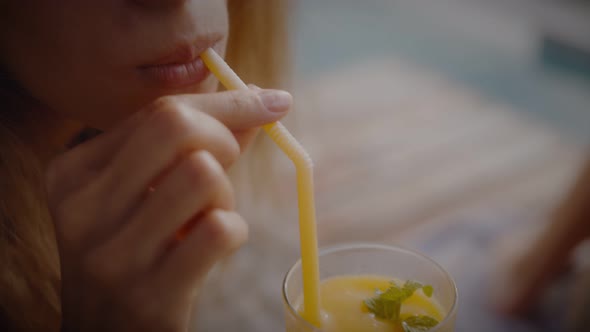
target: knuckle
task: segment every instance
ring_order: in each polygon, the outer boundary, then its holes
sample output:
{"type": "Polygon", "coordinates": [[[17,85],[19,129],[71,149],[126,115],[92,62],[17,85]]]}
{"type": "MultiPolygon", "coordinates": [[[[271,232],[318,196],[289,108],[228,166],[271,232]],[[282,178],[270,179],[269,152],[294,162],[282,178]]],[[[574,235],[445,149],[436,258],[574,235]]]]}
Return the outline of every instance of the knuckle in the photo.
{"type": "Polygon", "coordinates": [[[228,105],[228,109],[231,113],[231,115],[235,115],[239,114],[239,111],[247,107],[251,102],[248,97],[252,95],[249,91],[243,91],[245,92],[240,91],[229,94],[229,98],[227,100],[228,105]]]}
{"type": "MultiPolygon", "coordinates": [[[[148,131],[152,133],[156,136],[176,141],[180,153],[192,149],[197,149],[205,145],[210,146],[211,150],[223,165],[229,165],[235,163],[239,157],[241,152],[240,145],[230,130],[219,120],[207,113],[196,111],[190,108],[178,98],[172,97],[161,97],[158,105],[149,118],[148,131]]],[[[229,98],[232,100],[237,100],[236,103],[243,103],[237,98],[229,98]]]]}
{"type": "Polygon", "coordinates": [[[213,152],[223,166],[229,166],[237,161],[241,153],[241,148],[236,138],[230,129],[227,127],[220,121],[212,117],[206,115],[203,117],[202,124],[207,128],[201,135],[205,136],[215,144],[210,144],[211,152],[213,152]]]}
{"type": "Polygon", "coordinates": [[[208,238],[214,246],[223,250],[231,251],[242,245],[248,239],[248,226],[244,220],[237,214],[232,212],[226,212],[219,210],[214,210],[208,215],[204,224],[204,231],[208,238]]]}
{"type": "Polygon", "coordinates": [[[191,117],[185,106],[171,97],[163,97],[165,101],[160,101],[158,106],[152,113],[148,120],[150,129],[152,131],[157,135],[162,135],[162,137],[166,137],[183,133],[190,129],[191,117]]]}
{"type": "Polygon", "coordinates": [[[241,153],[241,149],[239,144],[236,139],[232,136],[231,137],[225,140],[224,141],[224,163],[230,165],[236,162],[239,158],[241,153]]]}
{"type": "Polygon", "coordinates": [[[257,111],[264,109],[264,107],[257,93],[251,90],[241,90],[232,92],[227,100],[230,116],[239,117],[243,117],[244,114],[257,114],[257,111]]]}
{"type": "Polygon", "coordinates": [[[207,220],[205,224],[205,232],[210,240],[211,241],[221,247],[225,247],[231,238],[231,230],[223,218],[219,216],[214,213],[212,213],[207,220]]]}
{"type": "Polygon", "coordinates": [[[179,101],[176,97],[172,96],[162,96],[153,101],[148,108],[148,112],[155,113],[164,110],[169,110],[174,109],[178,107],[179,101]]]}
{"type": "Polygon", "coordinates": [[[210,204],[218,208],[233,209],[235,204],[233,188],[229,179],[223,168],[215,158],[208,151],[199,151],[191,155],[187,163],[187,167],[185,174],[189,186],[198,190],[197,188],[206,188],[207,195],[210,200],[210,204]]]}
{"type": "Polygon", "coordinates": [[[264,108],[264,106],[262,103],[259,93],[251,89],[247,90],[242,90],[245,94],[245,100],[247,103],[249,107],[260,109],[258,108],[264,108]]]}
{"type": "Polygon", "coordinates": [[[239,144],[236,138],[230,129],[220,121],[212,117],[206,116],[202,122],[207,125],[207,130],[203,131],[208,133],[208,135],[204,134],[213,144],[209,144],[211,150],[219,160],[223,166],[228,166],[236,162],[240,155],[241,149],[239,144]]]}
{"type": "Polygon", "coordinates": [[[211,153],[203,150],[191,154],[188,159],[186,165],[186,171],[188,180],[196,184],[209,187],[214,188],[223,183],[225,177],[225,173],[220,165],[211,153]]]}

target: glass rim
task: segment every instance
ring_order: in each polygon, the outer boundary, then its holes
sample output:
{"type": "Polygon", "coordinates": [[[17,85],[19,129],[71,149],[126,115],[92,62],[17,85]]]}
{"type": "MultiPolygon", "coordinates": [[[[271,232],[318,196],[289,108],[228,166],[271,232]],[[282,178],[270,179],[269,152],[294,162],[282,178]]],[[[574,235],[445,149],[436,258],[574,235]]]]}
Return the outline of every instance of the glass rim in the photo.
{"type": "MultiPolygon", "coordinates": [[[[414,250],[398,245],[390,245],[377,243],[359,242],[340,244],[320,248],[318,255],[320,257],[336,252],[357,249],[378,249],[390,251],[399,251],[416,256],[427,261],[437,269],[441,271],[445,277],[450,282],[454,295],[453,302],[450,309],[441,322],[433,329],[428,331],[435,332],[444,327],[451,318],[454,317],[458,306],[458,290],[455,281],[447,270],[434,260],[426,255],[414,250]]],[[[289,269],[283,278],[282,289],[282,294],[283,300],[291,315],[301,324],[311,331],[319,332],[323,331],[309,322],[299,315],[289,300],[287,293],[287,282],[297,267],[301,266],[301,259],[299,259],[289,269]]]]}

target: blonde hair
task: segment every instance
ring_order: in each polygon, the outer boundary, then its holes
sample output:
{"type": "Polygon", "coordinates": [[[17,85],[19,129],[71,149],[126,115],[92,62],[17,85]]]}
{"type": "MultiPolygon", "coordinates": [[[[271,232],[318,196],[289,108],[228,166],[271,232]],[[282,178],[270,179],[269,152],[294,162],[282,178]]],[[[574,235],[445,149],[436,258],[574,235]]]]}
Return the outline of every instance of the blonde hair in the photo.
{"type": "MultiPolygon", "coordinates": [[[[15,91],[8,92],[6,87],[0,90],[0,276],[0,330],[31,331],[58,331],[60,323],[60,292],[59,259],[50,215],[46,204],[43,177],[43,156],[39,155],[39,143],[31,139],[31,133],[23,129],[32,117],[15,114],[14,110],[24,108],[19,97],[13,99],[15,91]]],[[[287,0],[276,1],[258,0],[228,0],[228,8],[230,19],[230,35],[226,59],[246,81],[265,87],[283,87],[282,80],[286,63],[287,46],[285,13],[287,0]]]]}

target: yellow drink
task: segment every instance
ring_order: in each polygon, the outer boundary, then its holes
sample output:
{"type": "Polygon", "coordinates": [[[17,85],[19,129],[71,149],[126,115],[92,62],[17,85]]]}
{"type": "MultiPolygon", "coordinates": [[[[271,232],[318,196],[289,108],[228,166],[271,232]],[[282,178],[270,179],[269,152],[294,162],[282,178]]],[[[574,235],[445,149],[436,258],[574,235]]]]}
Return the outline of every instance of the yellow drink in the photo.
{"type": "MultiPolygon", "coordinates": [[[[391,278],[376,276],[336,276],[323,281],[320,286],[321,331],[326,332],[404,332],[401,323],[395,323],[378,318],[365,307],[364,301],[374,296],[376,288],[384,292],[390,285],[391,278]]],[[[433,297],[429,298],[419,289],[411,297],[404,301],[401,310],[401,318],[404,319],[410,316],[427,315],[439,321],[444,319],[444,312],[440,304],[433,297]]],[[[295,304],[296,309],[300,308],[301,302],[295,304]]],[[[296,328],[287,332],[299,332],[296,328]]],[[[397,281],[400,286],[404,282],[397,281]]]]}
{"type": "Polygon", "coordinates": [[[297,262],[287,273],[284,280],[282,292],[285,311],[286,332],[377,332],[381,331],[402,332],[400,320],[410,324],[419,317],[430,317],[439,322],[432,330],[438,332],[454,332],[457,307],[457,290],[452,278],[441,266],[424,255],[399,247],[360,243],[343,245],[322,249],[319,254],[320,264],[320,325],[310,324],[306,317],[301,314],[301,310],[305,305],[302,296],[304,290],[302,272],[302,261],[297,262]],[[388,292],[397,289],[403,292],[400,309],[390,311],[392,303],[385,304],[382,294],[395,294],[388,292]],[[421,286],[415,283],[406,285],[406,280],[419,282],[432,287],[427,287],[428,291],[433,290],[431,299],[426,296],[421,286]],[[382,311],[376,303],[387,305],[389,309],[382,311]],[[380,316],[390,319],[377,318],[373,312],[381,312],[380,316]],[[399,320],[391,313],[399,311],[399,320]],[[371,309],[365,304],[365,300],[370,300],[371,309]],[[397,287],[392,287],[391,280],[396,282],[397,287]],[[375,294],[378,289],[381,294],[375,294]]]}

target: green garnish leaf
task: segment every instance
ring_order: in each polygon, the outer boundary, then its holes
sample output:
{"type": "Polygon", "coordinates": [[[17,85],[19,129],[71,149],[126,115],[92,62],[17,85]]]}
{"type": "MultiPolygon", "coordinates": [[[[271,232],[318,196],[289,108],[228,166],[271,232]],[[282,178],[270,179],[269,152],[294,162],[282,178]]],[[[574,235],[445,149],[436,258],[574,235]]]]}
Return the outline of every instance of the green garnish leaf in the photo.
{"type": "Polygon", "coordinates": [[[425,295],[430,298],[431,297],[432,297],[434,290],[432,286],[428,285],[427,285],[423,287],[422,286],[422,290],[425,295]]]}
{"type": "Polygon", "coordinates": [[[402,326],[405,332],[426,332],[440,323],[435,319],[429,316],[419,315],[421,316],[412,316],[407,318],[402,321],[402,326]]]}
{"type": "Polygon", "coordinates": [[[376,317],[383,319],[394,321],[398,321],[401,308],[401,303],[403,302],[404,294],[399,286],[393,282],[392,282],[390,287],[384,291],[377,291],[375,297],[365,300],[364,302],[370,312],[374,313],[376,317]]]}
{"type": "Polygon", "coordinates": [[[431,286],[424,286],[420,283],[413,281],[406,281],[402,287],[398,286],[395,282],[392,281],[389,288],[384,291],[376,291],[375,297],[365,300],[364,303],[370,312],[372,312],[376,317],[394,322],[399,322],[402,303],[413,295],[416,290],[421,289],[426,293],[427,291],[431,297],[433,291],[431,286]]]}
{"type": "Polygon", "coordinates": [[[422,288],[423,286],[421,283],[413,281],[406,281],[404,285],[403,286],[402,290],[406,296],[404,300],[412,296],[415,291],[422,288]]]}
{"type": "Polygon", "coordinates": [[[401,310],[401,301],[390,300],[379,298],[371,298],[373,299],[366,300],[365,303],[370,312],[374,313],[376,317],[389,320],[395,321],[399,320],[399,314],[401,310]]]}

